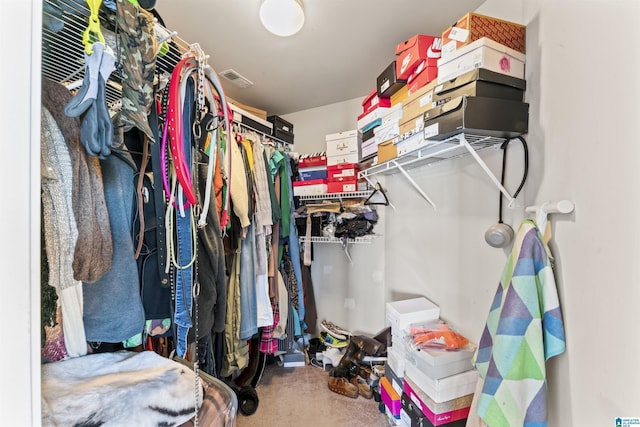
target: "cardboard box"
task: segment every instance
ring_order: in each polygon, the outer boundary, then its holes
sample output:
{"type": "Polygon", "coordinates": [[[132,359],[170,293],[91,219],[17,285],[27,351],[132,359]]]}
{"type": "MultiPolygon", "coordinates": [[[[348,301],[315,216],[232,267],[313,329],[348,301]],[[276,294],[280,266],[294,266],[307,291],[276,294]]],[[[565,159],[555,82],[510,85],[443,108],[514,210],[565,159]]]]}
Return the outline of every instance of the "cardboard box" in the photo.
{"type": "Polygon", "coordinates": [[[377,93],[379,97],[390,97],[400,89],[406,84],[406,79],[399,79],[396,74],[396,61],[394,60],[387,66],[377,78],[377,93]]]}
{"type": "Polygon", "coordinates": [[[425,66],[437,66],[436,62],[441,56],[441,51],[442,41],[440,35],[436,36],[417,34],[409,39],[398,44],[395,51],[397,56],[396,61],[396,74],[398,79],[408,79],[415,69],[421,62],[426,62],[425,66]]]}
{"type": "Polygon", "coordinates": [[[265,119],[263,119],[241,108],[234,104],[228,104],[232,111],[234,121],[266,135],[271,135],[273,130],[273,124],[265,119]]]}
{"type": "Polygon", "coordinates": [[[526,88],[526,81],[518,78],[499,73],[483,68],[477,68],[438,85],[433,89],[433,99],[434,107],[445,103],[452,99],[463,95],[505,99],[509,99],[522,102],[524,99],[524,92],[526,88]]]}
{"type": "Polygon", "coordinates": [[[388,161],[397,157],[397,151],[396,147],[393,143],[393,140],[390,140],[377,144],[378,162],[379,164],[388,161]]]}
{"type": "Polygon", "coordinates": [[[406,122],[400,124],[400,135],[404,138],[408,137],[418,132],[422,133],[424,126],[424,119],[422,114],[418,115],[418,116],[406,121],[406,122]]]}
{"type": "Polygon", "coordinates": [[[452,26],[446,29],[442,34],[442,58],[446,58],[462,47],[484,37],[488,38],[517,51],[523,54],[526,54],[526,26],[476,13],[467,13],[452,26]]]}
{"type": "Polygon", "coordinates": [[[433,108],[432,97],[432,92],[437,84],[437,80],[432,80],[432,81],[416,91],[410,96],[407,99],[403,104],[403,119],[401,120],[401,124],[420,116],[425,112],[433,108]]]}
{"type": "Polygon", "coordinates": [[[461,75],[476,68],[483,68],[517,78],[524,79],[525,63],[525,55],[487,38],[482,38],[458,50],[454,55],[438,60],[438,82],[443,83],[461,75]]]}
{"type": "Polygon", "coordinates": [[[395,106],[396,105],[404,102],[404,101],[408,96],[408,89],[406,85],[406,83],[403,87],[391,96],[391,106],[395,106]]]}
{"type": "Polygon", "coordinates": [[[328,186],[326,179],[317,179],[319,180],[301,181],[295,181],[292,183],[294,196],[302,196],[319,195],[327,193],[328,186]]]}
{"type": "Polygon", "coordinates": [[[235,105],[241,109],[254,115],[259,118],[263,120],[267,120],[267,111],[243,104],[227,96],[226,98],[227,102],[235,105]]]}
{"type": "Polygon", "coordinates": [[[438,403],[434,401],[407,376],[403,381],[403,393],[407,395],[411,401],[426,418],[434,425],[439,425],[456,421],[467,418],[474,395],[470,394],[447,401],[438,403]]]}
{"type": "Polygon", "coordinates": [[[469,96],[463,96],[454,99],[424,113],[424,138],[432,140],[442,140],[461,133],[502,138],[514,138],[528,132],[529,103],[500,99],[469,96]]]}

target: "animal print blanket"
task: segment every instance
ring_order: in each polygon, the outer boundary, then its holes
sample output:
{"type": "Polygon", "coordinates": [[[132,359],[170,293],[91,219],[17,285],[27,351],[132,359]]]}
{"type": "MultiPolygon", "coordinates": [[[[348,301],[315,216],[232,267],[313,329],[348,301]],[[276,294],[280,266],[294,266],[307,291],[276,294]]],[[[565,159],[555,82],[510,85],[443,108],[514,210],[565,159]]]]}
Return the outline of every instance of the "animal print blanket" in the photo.
{"type": "Polygon", "coordinates": [[[122,352],[94,354],[42,365],[42,426],[176,426],[188,421],[202,404],[202,387],[198,385],[196,397],[195,374],[188,367],[150,351],[140,353],[121,351],[122,352]]]}

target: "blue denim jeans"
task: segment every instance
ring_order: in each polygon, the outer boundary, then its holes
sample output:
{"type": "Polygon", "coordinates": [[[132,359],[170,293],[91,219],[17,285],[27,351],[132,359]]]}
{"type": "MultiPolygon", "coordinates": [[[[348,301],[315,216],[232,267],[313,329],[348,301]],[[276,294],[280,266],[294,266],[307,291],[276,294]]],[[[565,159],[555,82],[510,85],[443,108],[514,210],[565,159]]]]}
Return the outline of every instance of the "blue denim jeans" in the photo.
{"type": "Polygon", "coordinates": [[[247,234],[241,245],[240,280],[239,278],[240,296],[240,312],[241,310],[239,338],[242,340],[248,340],[258,332],[257,324],[256,273],[254,257],[255,241],[255,221],[252,221],[247,230],[247,234]]]}
{"type": "MultiPolygon", "coordinates": [[[[176,268],[175,279],[175,304],[174,321],[177,327],[176,348],[176,354],[182,358],[186,353],[188,332],[192,325],[190,317],[192,310],[193,265],[185,268],[176,268]]],[[[177,239],[177,262],[180,267],[189,264],[193,256],[194,251],[193,244],[193,234],[191,218],[192,207],[184,207],[184,217],[176,206],[176,219],[175,223],[177,239]]],[[[194,101],[193,91],[194,85],[191,78],[187,84],[183,110],[183,122],[184,156],[187,164],[190,165],[192,160],[191,145],[191,117],[194,101]]],[[[186,197],[182,200],[186,202],[186,197]]]]}
{"type": "MultiPolygon", "coordinates": [[[[300,256],[300,250],[297,230],[293,216],[293,211],[295,207],[293,199],[293,192],[291,188],[289,190],[289,198],[291,211],[287,213],[282,213],[283,215],[287,214],[291,218],[290,222],[289,243],[289,253],[293,266],[295,276],[298,287],[298,292],[299,296],[298,301],[298,308],[299,324],[304,331],[308,328],[304,321],[305,312],[303,284],[302,278],[300,256]]],[[[285,162],[289,186],[291,187],[291,180],[292,174],[289,155],[285,155],[285,162]]]]}

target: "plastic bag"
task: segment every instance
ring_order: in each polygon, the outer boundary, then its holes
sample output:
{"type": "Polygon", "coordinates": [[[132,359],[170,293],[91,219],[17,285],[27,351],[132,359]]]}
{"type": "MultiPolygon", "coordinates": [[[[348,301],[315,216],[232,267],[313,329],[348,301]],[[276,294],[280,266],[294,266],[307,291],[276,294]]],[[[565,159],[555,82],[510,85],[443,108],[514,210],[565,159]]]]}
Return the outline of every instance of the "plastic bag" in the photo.
{"type": "Polygon", "coordinates": [[[437,321],[432,323],[424,324],[415,324],[410,326],[410,335],[412,343],[416,348],[437,348],[449,350],[457,350],[465,346],[470,342],[467,338],[459,334],[452,329],[444,322],[437,321]]]}

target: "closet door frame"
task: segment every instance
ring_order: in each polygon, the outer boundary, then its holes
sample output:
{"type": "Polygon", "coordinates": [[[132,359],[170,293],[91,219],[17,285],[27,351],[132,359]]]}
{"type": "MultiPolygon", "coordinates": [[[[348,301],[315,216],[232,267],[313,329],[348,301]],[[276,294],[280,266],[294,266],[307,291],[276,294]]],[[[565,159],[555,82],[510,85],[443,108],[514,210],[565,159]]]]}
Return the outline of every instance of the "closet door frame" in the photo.
{"type": "Polygon", "coordinates": [[[41,426],[40,323],[40,284],[41,280],[40,249],[40,148],[42,0],[0,0],[0,50],[4,59],[0,72],[0,92],[2,96],[0,112],[0,127],[3,131],[1,147],[3,151],[0,172],[2,208],[0,212],[0,271],[2,271],[0,305],[0,337],[3,343],[0,367],[0,412],[6,425],[41,426]]]}

